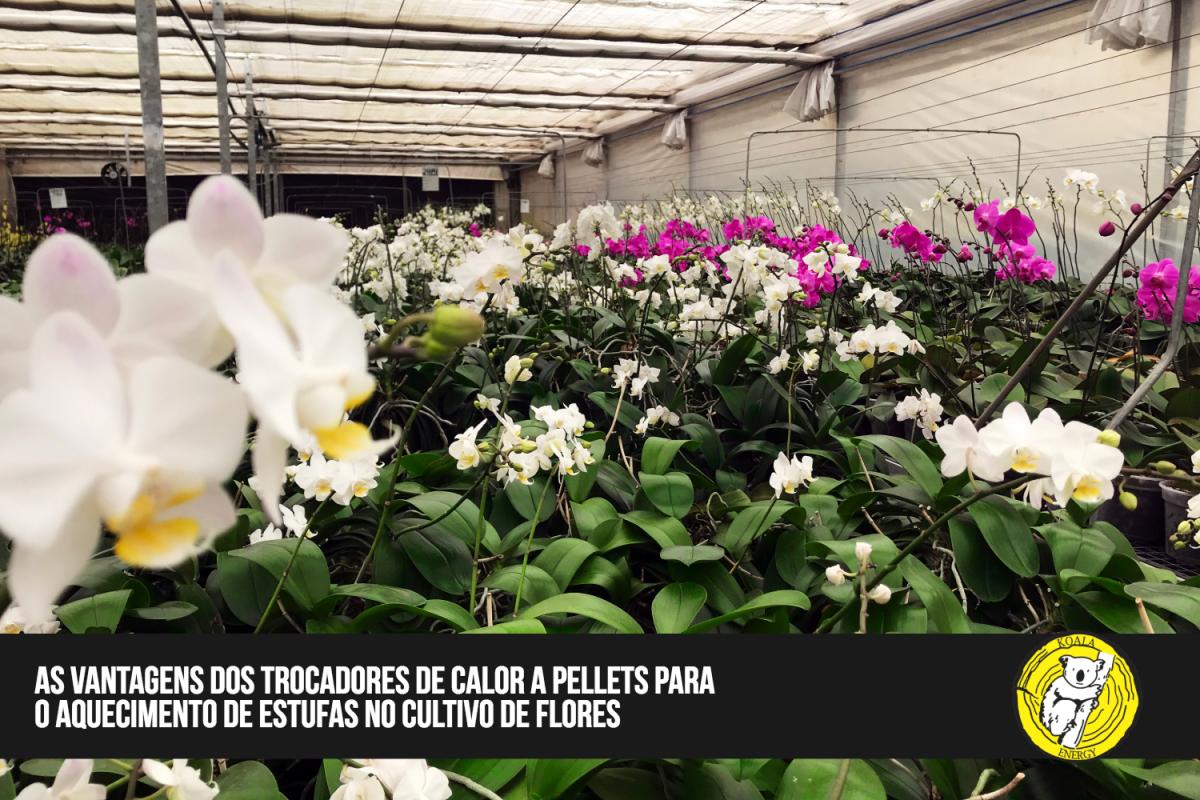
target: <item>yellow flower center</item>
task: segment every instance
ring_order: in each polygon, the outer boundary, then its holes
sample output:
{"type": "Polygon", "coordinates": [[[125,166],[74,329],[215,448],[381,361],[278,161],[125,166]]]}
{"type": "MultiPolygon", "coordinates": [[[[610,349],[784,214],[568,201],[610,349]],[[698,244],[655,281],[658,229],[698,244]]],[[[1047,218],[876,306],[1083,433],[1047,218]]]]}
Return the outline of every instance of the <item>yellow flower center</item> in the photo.
{"type": "Polygon", "coordinates": [[[1101,482],[1090,476],[1084,476],[1076,486],[1073,493],[1073,498],[1081,502],[1090,503],[1098,502],[1101,497],[1101,482]]]}
{"type": "Polygon", "coordinates": [[[172,554],[186,551],[200,536],[200,523],[193,517],[160,518],[161,513],[193,500],[201,494],[203,486],[176,492],[160,501],[148,492],[138,495],[122,515],[106,520],[106,526],[118,537],[113,551],[120,559],[133,566],[157,567],[172,559],[172,554]]]}
{"type": "Polygon", "coordinates": [[[1027,473],[1036,471],[1038,464],[1037,454],[1026,448],[1017,448],[1014,453],[1012,469],[1018,472],[1027,473]]]}
{"type": "Polygon", "coordinates": [[[369,450],[373,441],[369,430],[363,423],[348,421],[333,427],[318,429],[314,432],[321,450],[334,459],[342,460],[362,454],[369,450]]]}

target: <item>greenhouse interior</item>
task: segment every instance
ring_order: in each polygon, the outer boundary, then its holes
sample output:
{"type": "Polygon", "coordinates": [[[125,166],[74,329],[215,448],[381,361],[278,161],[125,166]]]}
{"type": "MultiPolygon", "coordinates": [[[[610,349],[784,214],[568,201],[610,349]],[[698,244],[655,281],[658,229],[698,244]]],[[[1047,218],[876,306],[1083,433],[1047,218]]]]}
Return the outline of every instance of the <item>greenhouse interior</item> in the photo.
{"type": "MultiPolygon", "coordinates": [[[[0,633],[0,654],[82,636],[99,654],[111,635],[307,635],[333,651],[331,634],[422,635],[415,650],[464,635],[684,634],[693,637],[776,635],[814,649],[838,635],[878,647],[878,684],[847,686],[817,658],[798,663],[790,698],[841,693],[858,717],[777,719],[717,681],[731,718],[713,721],[702,747],[675,743],[683,724],[664,717],[657,753],[623,758],[451,758],[405,733],[396,752],[424,758],[282,758],[265,737],[262,753],[225,753],[218,733],[195,758],[0,758],[0,799],[554,800],[1099,800],[1200,798],[1200,763],[1189,750],[1190,667],[1163,674],[1123,660],[1141,635],[1196,635],[1200,626],[1200,202],[1199,2],[1187,0],[8,0],[0,1],[0,633]],[[939,681],[964,665],[929,661],[929,680],[901,686],[888,678],[891,641],[926,636],[931,649],[948,637],[973,661],[977,641],[1020,644],[1003,718],[975,717],[939,681]],[[962,733],[962,747],[944,759],[921,743],[918,722],[962,733]],[[1005,753],[974,745],[974,727],[1020,737],[1005,753]],[[920,722],[886,709],[916,697],[930,708],[920,722]],[[765,758],[745,750],[768,730],[783,731],[765,758]],[[888,738],[862,759],[850,730],[888,738]]],[[[302,703],[278,723],[297,732],[334,724],[302,703]]],[[[40,728],[88,726],[67,704],[40,728]]],[[[566,727],[618,727],[594,706],[566,727]]],[[[129,687],[131,710],[162,692],[129,687]]],[[[352,756],[328,733],[321,753],[352,756]]],[[[156,716],[164,730],[200,723],[156,716]]]]}

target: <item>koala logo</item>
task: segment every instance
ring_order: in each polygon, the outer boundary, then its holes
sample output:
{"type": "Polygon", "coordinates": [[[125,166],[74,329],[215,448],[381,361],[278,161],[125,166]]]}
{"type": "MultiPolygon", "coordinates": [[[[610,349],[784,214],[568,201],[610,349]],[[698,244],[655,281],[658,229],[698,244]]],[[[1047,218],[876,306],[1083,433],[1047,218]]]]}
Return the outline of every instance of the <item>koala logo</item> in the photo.
{"type": "Polygon", "coordinates": [[[1126,662],[1106,643],[1088,635],[1067,635],[1054,640],[1038,650],[1026,665],[1018,684],[1018,714],[1025,731],[1039,748],[1059,758],[1077,760],[1094,758],[1117,744],[1131,725],[1138,706],[1138,697],[1132,674],[1126,662]]]}

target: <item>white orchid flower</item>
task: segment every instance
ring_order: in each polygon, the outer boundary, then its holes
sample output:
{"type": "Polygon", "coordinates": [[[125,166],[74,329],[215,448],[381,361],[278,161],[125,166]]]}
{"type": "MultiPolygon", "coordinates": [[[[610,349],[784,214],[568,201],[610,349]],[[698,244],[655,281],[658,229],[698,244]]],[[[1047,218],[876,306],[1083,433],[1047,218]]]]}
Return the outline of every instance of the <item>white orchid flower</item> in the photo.
{"type": "Polygon", "coordinates": [[[452,794],[448,779],[442,771],[429,766],[424,759],[355,759],[361,765],[361,769],[378,778],[393,800],[448,800],[452,794]]]}
{"type": "Polygon", "coordinates": [[[14,543],[8,578],[13,597],[33,618],[44,615],[55,598],[82,570],[98,543],[101,520],[117,537],[115,554],[129,564],[150,568],[171,567],[204,547],[234,521],[234,507],[220,486],[233,472],[242,455],[247,417],[245,402],[235,386],[214,373],[177,358],[151,358],[137,364],[125,379],[100,334],[81,316],[69,311],[57,314],[41,325],[31,344],[30,388],[15,391],[0,403],[0,528],[14,543]]]}
{"type": "Polygon", "coordinates": [[[768,361],[768,370],[770,374],[778,374],[790,366],[790,355],[786,349],[782,349],[779,354],[768,361]]]}
{"type": "MultiPolygon", "coordinates": [[[[14,603],[9,606],[0,617],[0,634],[54,634],[59,632],[61,625],[54,613],[55,606],[49,607],[49,613],[39,618],[32,618],[27,615],[22,607],[14,603]]],[[[0,775],[4,774],[0,768],[0,775]]]]}
{"type": "Polygon", "coordinates": [[[941,472],[946,477],[952,477],[969,469],[974,476],[990,481],[999,481],[1003,479],[1004,465],[997,459],[989,454],[983,446],[978,432],[969,418],[964,415],[954,419],[952,423],[939,427],[934,435],[944,454],[941,464],[941,472]]]}
{"type": "Polygon", "coordinates": [[[387,800],[387,794],[381,782],[369,770],[347,766],[343,767],[340,777],[341,785],[332,794],[329,800],[387,800]]]}
{"type": "Polygon", "coordinates": [[[165,763],[151,759],[143,759],[142,769],[146,776],[164,788],[167,800],[210,800],[218,795],[219,791],[217,786],[204,781],[198,769],[189,766],[186,758],[174,758],[169,768],[165,763]]]}
{"type": "Polygon", "coordinates": [[[229,354],[228,346],[221,353],[220,326],[207,309],[204,298],[168,280],[147,275],[136,275],[117,281],[107,261],[91,244],[72,234],[58,234],[42,242],[30,256],[23,275],[22,302],[0,296],[0,398],[29,383],[29,349],[38,326],[59,311],[73,311],[85,319],[108,344],[121,365],[127,368],[143,358],[158,355],[175,355],[212,367],[229,354]]]}
{"type": "Polygon", "coordinates": [[[773,471],[768,483],[774,489],[776,498],[780,497],[783,493],[792,494],[796,493],[801,485],[811,482],[813,475],[813,461],[811,456],[798,457],[793,455],[790,459],[785,453],[780,453],[773,464],[773,471]]]}
{"type": "Polygon", "coordinates": [[[1043,409],[1035,420],[1031,421],[1023,405],[1017,402],[1007,404],[1000,418],[988,424],[980,433],[980,441],[985,448],[1008,468],[1021,473],[1050,474],[1051,461],[1058,449],[1058,441],[1065,430],[1058,414],[1053,409],[1043,409]]]}
{"type": "Polygon", "coordinates": [[[481,460],[481,454],[476,443],[476,437],[487,421],[483,421],[458,434],[448,448],[449,455],[456,459],[458,470],[468,470],[478,466],[481,460]]]}
{"type": "Polygon", "coordinates": [[[66,759],[59,768],[52,785],[48,787],[43,784],[33,784],[27,787],[17,796],[15,800],[104,800],[108,794],[105,785],[89,783],[94,763],[91,759],[66,759]]]}
{"type": "Polygon", "coordinates": [[[311,432],[322,452],[335,459],[343,460],[376,455],[394,444],[394,440],[374,440],[365,424],[344,420],[344,414],[365,402],[374,392],[375,382],[368,370],[366,350],[354,312],[320,289],[299,283],[286,290],[279,299],[281,317],[272,312],[244,272],[224,259],[217,260],[215,285],[219,315],[237,342],[238,379],[259,422],[253,456],[255,473],[261,482],[263,507],[272,521],[278,521],[278,503],[285,476],[288,443],[300,441],[311,432]]]}
{"type": "Polygon", "coordinates": [[[533,376],[532,371],[524,366],[522,358],[516,355],[512,355],[506,362],[504,368],[504,377],[506,382],[510,384],[531,380],[533,376]]]}
{"type": "Polygon", "coordinates": [[[145,264],[149,274],[169,278],[212,299],[218,311],[222,302],[213,294],[221,260],[235,265],[273,309],[280,309],[287,289],[300,284],[327,289],[341,270],[349,241],[347,235],[337,227],[298,214],[277,214],[265,220],[251,192],[238,180],[228,176],[218,176],[204,180],[190,196],[186,220],[170,223],[152,235],[145,247],[145,264]]]}
{"type": "Polygon", "coordinates": [[[1074,499],[1082,503],[1093,504],[1110,499],[1114,493],[1113,480],[1119,476],[1121,468],[1124,464],[1124,456],[1118,448],[1099,442],[1100,430],[1083,423],[1072,421],[1065,425],[1049,474],[1053,482],[1057,500],[1060,506],[1074,499]]]}

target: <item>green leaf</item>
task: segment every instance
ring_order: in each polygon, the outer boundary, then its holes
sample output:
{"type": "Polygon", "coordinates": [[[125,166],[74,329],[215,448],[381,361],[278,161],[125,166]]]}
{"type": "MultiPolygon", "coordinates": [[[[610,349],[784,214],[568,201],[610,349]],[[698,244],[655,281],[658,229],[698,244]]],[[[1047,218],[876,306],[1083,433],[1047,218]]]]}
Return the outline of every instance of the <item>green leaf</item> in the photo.
{"type": "Polygon", "coordinates": [[[723,546],[737,558],[741,558],[752,542],[764,533],[787,512],[796,508],[793,504],[772,499],[755,502],[738,512],[727,528],[715,537],[715,541],[723,546]]]}
{"type": "Polygon", "coordinates": [[[478,627],[478,623],[467,610],[449,601],[441,599],[429,599],[419,606],[400,606],[401,610],[444,622],[459,632],[469,632],[478,627]]]}
{"type": "Polygon", "coordinates": [[[643,491],[652,504],[660,511],[674,518],[681,519],[690,511],[693,502],[694,492],[691,480],[686,474],[679,472],[671,472],[664,475],[660,475],[642,472],[639,476],[643,491]]]}
{"type": "MultiPolygon", "coordinates": [[[[1141,618],[1132,599],[1115,595],[1107,591],[1097,590],[1070,594],[1072,598],[1090,615],[1110,630],[1119,633],[1133,634],[1145,632],[1141,618]]],[[[1153,612],[1147,612],[1152,628],[1157,632],[1172,632],[1170,626],[1153,612]]]]}
{"type": "Polygon", "coordinates": [[[435,762],[435,766],[462,775],[491,790],[498,791],[511,782],[526,767],[526,761],[518,759],[452,759],[435,762]]]}
{"type": "Polygon", "coordinates": [[[499,623],[486,627],[478,627],[461,632],[467,634],[546,634],[545,626],[537,619],[517,619],[499,623]]]}
{"type": "Polygon", "coordinates": [[[896,460],[927,494],[931,498],[937,498],[942,488],[943,482],[938,469],[924,452],[915,444],[902,439],[881,435],[867,435],[860,438],[883,451],[896,460]]]}
{"type": "Polygon", "coordinates": [[[159,605],[146,608],[131,609],[127,612],[130,617],[150,621],[173,621],[183,619],[192,615],[198,610],[197,606],[187,602],[177,600],[165,602],[159,605]]]}
{"type": "Polygon", "coordinates": [[[1174,761],[1149,769],[1142,768],[1118,759],[1109,762],[1114,768],[1141,780],[1191,800],[1200,800],[1200,763],[1193,761],[1174,761]]]}
{"type": "Polygon", "coordinates": [[[602,800],[668,800],[659,774],[646,769],[640,769],[628,767],[615,767],[602,770],[589,781],[587,788],[602,800]]]}
{"type": "Polygon", "coordinates": [[[660,555],[663,560],[676,561],[689,565],[700,562],[721,560],[725,554],[724,548],[712,545],[693,545],[689,546],[675,546],[663,548],[660,555]]]}
{"type": "Polygon", "coordinates": [[[229,556],[249,561],[262,567],[278,582],[287,573],[284,589],[303,609],[309,610],[330,592],[330,580],[328,566],[323,553],[317,545],[307,539],[282,539],[263,542],[228,552],[229,556]],[[292,566],[288,571],[289,562],[292,566]]]}
{"type": "Polygon", "coordinates": [[[1056,572],[1060,573],[1069,569],[1076,570],[1085,575],[1096,576],[1101,574],[1110,561],[1116,549],[1114,543],[1099,531],[1091,528],[1083,529],[1069,523],[1056,523],[1042,526],[1037,529],[1049,545],[1056,572]]]}
{"type": "Polygon", "coordinates": [[[686,633],[700,633],[710,630],[730,621],[753,615],[768,609],[780,607],[790,607],[807,610],[812,606],[809,598],[802,592],[791,590],[778,590],[763,594],[752,599],[743,605],[731,611],[695,624],[687,628],[686,633]]]}
{"type": "Polygon", "coordinates": [[[558,800],[574,786],[608,761],[608,759],[540,759],[529,761],[526,770],[526,783],[529,800],[558,800]]]}
{"type": "Polygon", "coordinates": [[[955,562],[965,584],[984,602],[998,602],[1008,597],[1013,585],[1013,575],[995,555],[988,546],[976,526],[971,521],[960,519],[951,519],[948,525],[955,562]]]}
{"type": "Polygon", "coordinates": [[[601,546],[611,538],[614,529],[619,519],[618,513],[609,500],[601,497],[595,497],[579,502],[572,502],[570,506],[573,519],[581,536],[596,545],[601,546]]]}
{"type": "Polygon", "coordinates": [[[428,529],[419,531],[411,531],[398,537],[399,544],[424,578],[437,588],[452,595],[463,594],[469,587],[473,560],[471,551],[463,541],[448,532],[428,529]]]}
{"type": "Polygon", "coordinates": [[[686,446],[695,446],[691,440],[677,440],[658,437],[648,437],[644,445],[641,460],[641,472],[652,474],[662,474],[666,473],[679,450],[686,446]]]}
{"type": "Polygon", "coordinates": [[[587,559],[598,551],[595,546],[581,539],[561,538],[555,540],[542,551],[532,563],[546,571],[562,591],[566,590],[576,573],[587,559]]]}
{"type": "Polygon", "coordinates": [[[244,761],[233,765],[216,779],[223,800],[287,800],[280,792],[276,780],[270,769],[258,762],[244,761]]]}
{"type": "Polygon", "coordinates": [[[696,616],[703,607],[707,598],[707,591],[698,584],[687,582],[669,584],[657,593],[652,603],[652,616],[656,632],[661,634],[682,633],[691,625],[696,616]]]}
{"type": "Polygon", "coordinates": [[[317,614],[326,613],[346,598],[353,597],[380,604],[387,604],[420,606],[426,599],[416,592],[401,588],[375,584],[347,584],[332,587],[330,593],[317,603],[313,610],[317,614]]]}
{"type": "Polygon", "coordinates": [[[704,763],[702,764],[689,764],[685,770],[682,796],[690,800],[762,800],[762,794],[751,781],[737,779],[725,768],[718,764],[704,763]]]}
{"type": "MultiPolygon", "coordinates": [[[[536,603],[559,594],[563,591],[555,579],[542,568],[534,564],[528,564],[525,569],[524,578],[524,586],[521,592],[523,602],[536,603]]],[[[483,585],[488,588],[507,592],[514,597],[521,582],[522,569],[518,563],[504,567],[493,572],[484,580],[483,585]]]]}
{"type": "Polygon", "coordinates": [[[559,613],[585,616],[610,627],[619,633],[635,634],[643,633],[641,626],[626,612],[608,601],[589,595],[577,593],[565,593],[541,601],[521,611],[518,618],[524,619],[539,618],[546,615],[559,613]]]}
{"type": "Polygon", "coordinates": [[[553,495],[548,486],[548,480],[545,475],[534,477],[527,485],[514,480],[506,485],[504,491],[516,511],[526,520],[531,520],[537,515],[540,522],[544,522],[554,514],[556,509],[553,495]]]}
{"type": "Polygon", "coordinates": [[[644,532],[662,549],[674,546],[690,546],[692,541],[685,527],[676,519],[649,511],[639,511],[626,512],[622,518],[639,528],[644,532]]]}
{"type": "Polygon", "coordinates": [[[1039,562],[1037,546],[1030,529],[1022,516],[1003,497],[991,496],[973,504],[967,510],[991,549],[1004,565],[1021,577],[1031,577],[1038,573],[1039,562]]]}
{"type": "MultiPolygon", "coordinates": [[[[441,530],[452,534],[458,538],[473,551],[476,538],[479,532],[480,510],[473,501],[458,494],[446,491],[432,491],[406,498],[406,502],[411,504],[430,520],[436,519],[446,513],[446,517],[429,528],[433,530],[441,530]]],[[[482,544],[491,554],[499,553],[500,538],[494,527],[485,519],[482,536],[482,544]]],[[[400,530],[403,531],[411,526],[406,523],[400,530]]]]}
{"type": "Polygon", "coordinates": [[[711,372],[712,382],[717,385],[725,385],[731,383],[739,370],[745,363],[757,346],[757,336],[753,334],[746,334],[733,341],[726,349],[711,372]]]}
{"type": "Polygon", "coordinates": [[[95,595],[59,606],[55,612],[64,625],[71,633],[84,634],[91,630],[99,630],[111,633],[115,631],[122,617],[131,594],[130,590],[119,590],[95,595]]]}
{"type": "Polygon", "coordinates": [[[1200,628],[1200,588],[1175,584],[1139,582],[1126,585],[1124,591],[1132,597],[1142,599],[1144,603],[1151,605],[1177,615],[1200,628]]]}
{"type": "MultiPolygon", "coordinates": [[[[830,796],[843,765],[841,759],[797,759],[790,763],[784,773],[775,794],[775,800],[824,800],[830,796]]],[[[841,797],[845,800],[886,800],[885,790],[879,778],[867,762],[860,760],[850,760],[841,797]]]]}
{"type": "Polygon", "coordinates": [[[921,561],[910,555],[900,562],[899,570],[918,596],[928,612],[930,620],[940,633],[971,633],[969,620],[961,606],[959,600],[944,582],[931,572],[921,561]]]}

